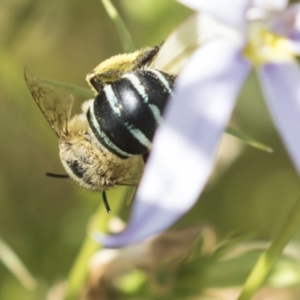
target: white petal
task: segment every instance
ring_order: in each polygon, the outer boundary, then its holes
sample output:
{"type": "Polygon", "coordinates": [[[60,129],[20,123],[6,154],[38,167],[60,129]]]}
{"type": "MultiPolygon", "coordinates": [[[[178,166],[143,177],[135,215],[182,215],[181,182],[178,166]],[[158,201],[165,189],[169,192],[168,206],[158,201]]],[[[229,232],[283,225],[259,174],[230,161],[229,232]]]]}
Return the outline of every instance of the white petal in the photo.
{"type": "Polygon", "coordinates": [[[227,24],[231,26],[237,27],[239,28],[245,26],[245,14],[248,7],[251,1],[249,0],[228,0],[224,1],[220,0],[176,0],[179,2],[197,11],[210,14],[218,20],[227,24]]]}
{"type": "Polygon", "coordinates": [[[295,5],[290,5],[287,9],[278,15],[273,22],[271,29],[277,34],[286,36],[289,38],[295,49],[295,52],[300,53],[300,4],[293,4],[295,5]]]}
{"type": "Polygon", "coordinates": [[[281,11],[285,9],[288,3],[288,0],[252,0],[252,6],[268,11],[277,11],[277,12],[281,11]]]}
{"type": "Polygon", "coordinates": [[[264,65],[259,71],[259,75],[261,80],[261,84],[271,112],[273,116],[274,120],[289,153],[300,175],[300,93],[300,69],[296,62],[286,62],[288,63],[264,65]]]}
{"type": "Polygon", "coordinates": [[[175,95],[167,109],[165,116],[165,120],[158,130],[156,134],[152,151],[134,203],[131,219],[126,229],[119,235],[100,238],[100,242],[109,247],[117,247],[140,240],[164,230],[170,226],[194,205],[204,187],[213,168],[216,149],[232,111],[239,91],[250,69],[249,63],[242,59],[240,55],[240,49],[222,40],[215,40],[197,50],[185,68],[177,84],[175,95]]]}
{"type": "Polygon", "coordinates": [[[251,5],[247,11],[246,16],[247,20],[250,22],[257,22],[255,21],[264,22],[266,25],[271,23],[270,28],[272,28],[272,24],[279,14],[283,11],[284,11],[288,1],[286,0],[252,0],[251,5]]]}
{"type": "Polygon", "coordinates": [[[211,16],[203,13],[196,13],[176,27],[174,31],[169,36],[162,46],[158,53],[158,54],[151,67],[165,71],[174,74],[178,74],[196,49],[215,38],[222,37],[227,38],[233,42],[240,43],[243,38],[239,31],[224,25],[211,16]]]}

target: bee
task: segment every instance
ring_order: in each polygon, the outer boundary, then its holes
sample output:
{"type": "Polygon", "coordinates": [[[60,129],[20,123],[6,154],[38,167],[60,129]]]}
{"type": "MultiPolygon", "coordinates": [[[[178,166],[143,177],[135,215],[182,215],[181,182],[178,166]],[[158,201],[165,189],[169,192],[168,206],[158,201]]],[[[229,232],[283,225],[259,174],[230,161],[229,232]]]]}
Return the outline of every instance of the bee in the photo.
{"type": "Polygon", "coordinates": [[[29,71],[25,69],[25,80],[34,100],[58,138],[60,159],[69,177],[73,179],[83,187],[95,191],[103,191],[116,186],[137,185],[140,177],[140,168],[150,151],[153,137],[156,129],[161,120],[163,111],[167,102],[171,95],[177,76],[150,67],[159,50],[158,46],[144,48],[132,53],[118,55],[106,60],[98,65],[92,72],[87,75],[86,79],[95,95],[94,99],[85,101],[82,106],[81,113],[71,118],[71,110],[73,103],[72,95],[63,96],[53,87],[34,77],[29,71]]]}

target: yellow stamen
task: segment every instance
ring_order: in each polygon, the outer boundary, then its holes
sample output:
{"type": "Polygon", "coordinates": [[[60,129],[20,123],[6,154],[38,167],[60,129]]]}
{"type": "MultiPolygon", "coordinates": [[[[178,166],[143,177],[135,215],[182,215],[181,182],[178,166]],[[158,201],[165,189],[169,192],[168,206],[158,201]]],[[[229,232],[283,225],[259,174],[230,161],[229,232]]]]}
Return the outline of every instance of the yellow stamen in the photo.
{"type": "Polygon", "coordinates": [[[265,28],[264,24],[259,22],[255,22],[249,25],[249,40],[244,50],[244,54],[246,58],[250,60],[255,66],[271,62],[277,62],[290,61],[294,59],[296,55],[293,50],[291,42],[285,37],[277,35],[271,32],[265,28]]]}

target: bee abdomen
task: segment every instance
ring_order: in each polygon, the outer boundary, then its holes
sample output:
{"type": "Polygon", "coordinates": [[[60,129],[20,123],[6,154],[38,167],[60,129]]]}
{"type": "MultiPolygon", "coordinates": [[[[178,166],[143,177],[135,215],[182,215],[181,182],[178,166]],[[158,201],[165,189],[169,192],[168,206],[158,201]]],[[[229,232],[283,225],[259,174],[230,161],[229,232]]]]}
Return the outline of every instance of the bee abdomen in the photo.
{"type": "Polygon", "coordinates": [[[127,73],[118,80],[104,87],[103,92],[96,97],[87,114],[88,120],[92,130],[99,141],[110,151],[120,157],[125,158],[131,155],[137,155],[149,152],[154,134],[155,130],[161,119],[161,115],[169,97],[170,97],[175,80],[175,76],[170,75],[160,71],[152,69],[142,69],[133,72],[127,73]]]}

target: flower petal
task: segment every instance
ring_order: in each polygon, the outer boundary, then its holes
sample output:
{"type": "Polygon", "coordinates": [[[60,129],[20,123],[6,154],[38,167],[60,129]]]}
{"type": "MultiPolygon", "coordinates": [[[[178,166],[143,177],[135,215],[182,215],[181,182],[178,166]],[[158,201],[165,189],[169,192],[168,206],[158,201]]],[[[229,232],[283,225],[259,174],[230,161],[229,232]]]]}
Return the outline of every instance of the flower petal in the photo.
{"type": "Polygon", "coordinates": [[[285,9],[288,4],[288,0],[252,0],[252,6],[268,11],[281,11],[285,9]]]}
{"type": "Polygon", "coordinates": [[[178,74],[179,72],[186,63],[194,51],[204,44],[217,37],[221,34],[220,31],[223,31],[223,26],[212,17],[206,14],[200,13],[195,13],[175,28],[175,30],[171,33],[163,44],[156,57],[151,67],[173,74],[178,74]]]}
{"type": "Polygon", "coordinates": [[[224,1],[216,0],[176,0],[179,2],[199,12],[202,12],[210,14],[218,20],[234,27],[240,28],[245,26],[245,15],[246,11],[250,4],[251,0],[228,0],[224,1]]]}
{"type": "Polygon", "coordinates": [[[285,10],[276,17],[272,25],[271,24],[271,29],[277,34],[289,37],[295,49],[295,52],[300,53],[300,4],[289,5],[288,9],[285,10]]]}
{"type": "Polygon", "coordinates": [[[204,44],[216,38],[228,38],[233,43],[242,44],[240,43],[245,43],[245,37],[242,36],[239,31],[221,23],[211,16],[203,13],[195,13],[190,17],[179,25],[175,29],[168,37],[160,49],[151,67],[157,69],[159,69],[172,74],[178,74],[186,63],[193,52],[204,44]]]}
{"type": "Polygon", "coordinates": [[[287,63],[265,65],[259,69],[259,74],[263,90],[275,123],[289,153],[300,175],[300,172],[300,106],[300,70],[298,64],[295,62],[285,62],[287,63]]]}
{"type": "Polygon", "coordinates": [[[261,22],[262,21],[265,23],[270,23],[271,27],[273,22],[276,21],[277,16],[283,11],[284,11],[289,1],[285,0],[252,0],[251,5],[248,10],[246,14],[246,17],[248,21],[252,22],[252,21],[256,22],[257,21],[261,22]]]}
{"type": "Polygon", "coordinates": [[[126,229],[118,235],[104,237],[98,235],[98,240],[107,247],[118,247],[141,240],[149,236],[164,230],[170,226],[193,206],[197,200],[207,181],[214,164],[216,149],[232,111],[239,91],[250,69],[250,65],[240,56],[240,48],[223,40],[214,40],[196,51],[185,68],[178,81],[175,91],[175,95],[167,109],[164,121],[158,130],[154,140],[153,148],[146,167],[133,207],[131,219],[126,229]]]}

